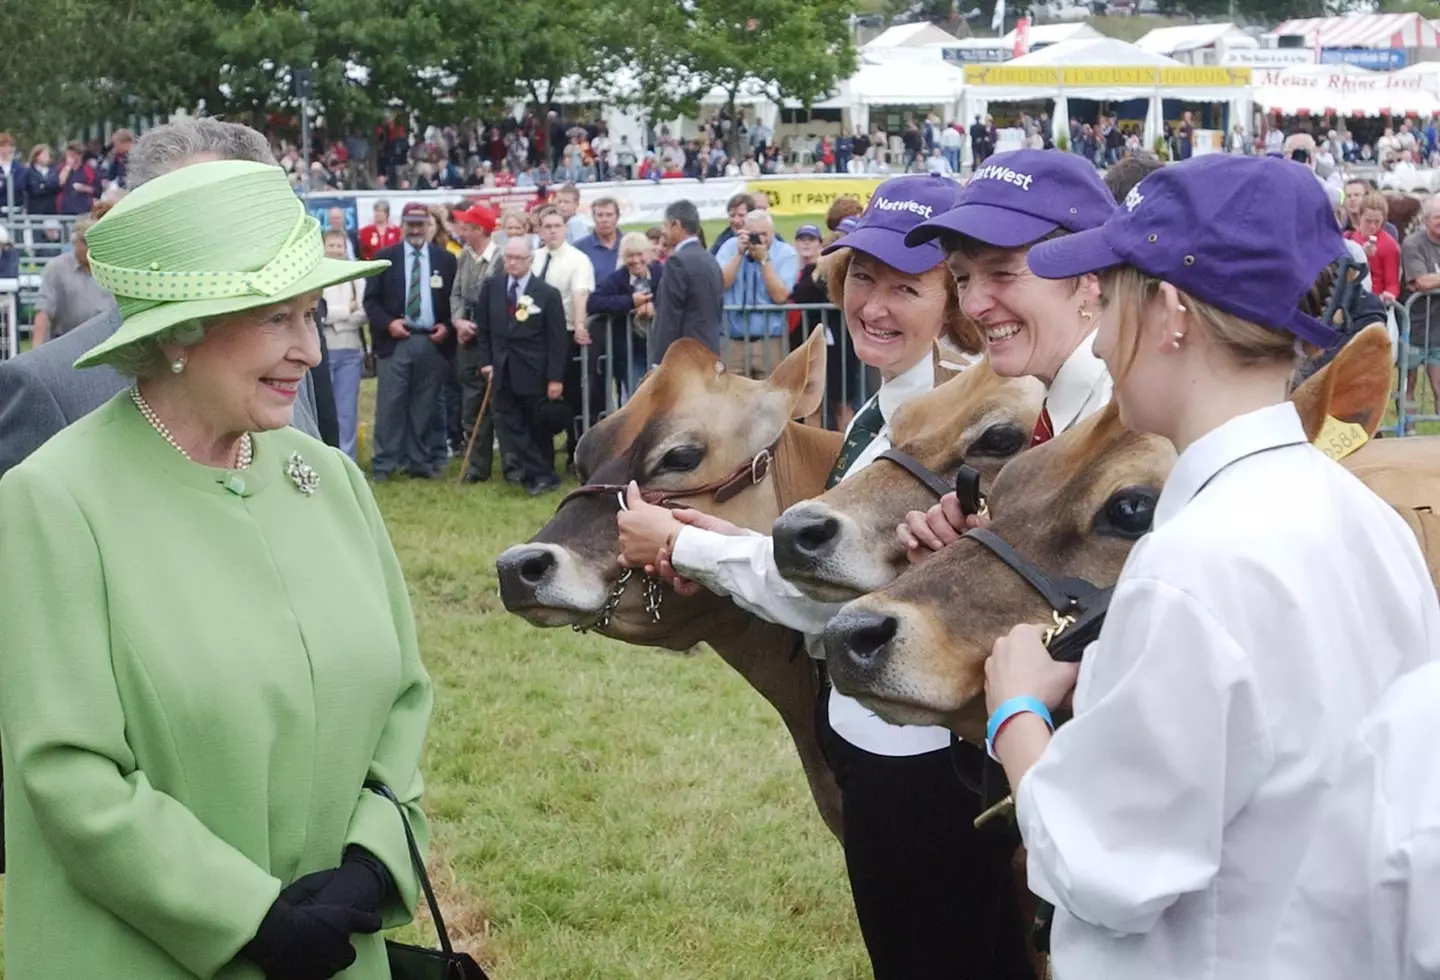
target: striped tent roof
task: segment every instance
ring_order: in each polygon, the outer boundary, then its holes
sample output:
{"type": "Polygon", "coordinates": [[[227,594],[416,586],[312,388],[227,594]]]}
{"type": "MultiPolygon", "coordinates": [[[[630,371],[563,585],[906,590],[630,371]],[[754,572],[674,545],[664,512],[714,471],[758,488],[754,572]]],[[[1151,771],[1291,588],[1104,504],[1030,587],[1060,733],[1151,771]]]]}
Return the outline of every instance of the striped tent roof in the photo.
{"type": "Polygon", "coordinates": [[[1355,14],[1339,17],[1294,19],[1284,22],[1268,33],[1272,35],[1290,34],[1303,36],[1312,44],[1318,30],[1320,46],[1325,47],[1403,48],[1440,48],[1440,35],[1433,24],[1417,13],[1394,13],[1390,14],[1355,14]]]}

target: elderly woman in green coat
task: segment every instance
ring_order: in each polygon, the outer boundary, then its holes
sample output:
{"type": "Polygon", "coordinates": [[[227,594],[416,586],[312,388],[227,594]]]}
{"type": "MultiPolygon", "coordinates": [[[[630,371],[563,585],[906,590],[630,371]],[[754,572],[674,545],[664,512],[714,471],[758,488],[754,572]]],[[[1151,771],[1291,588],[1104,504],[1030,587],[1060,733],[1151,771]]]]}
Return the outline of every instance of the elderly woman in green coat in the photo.
{"type": "Polygon", "coordinates": [[[380,929],[408,921],[418,895],[401,819],[426,843],[418,762],[432,704],[402,573],[376,505],[357,467],[341,453],[289,427],[298,384],[320,360],[313,310],[323,287],[387,267],[325,258],[320,231],[275,166],[227,161],[196,163],[149,182],[123,199],[89,233],[92,273],[119,301],[123,325],[76,365],[114,364],[136,385],[59,434],[0,481],[0,729],[6,785],[5,973],[12,978],[93,977],[299,980],[390,977],[380,929]],[[364,787],[383,782],[401,806],[364,787]]]}

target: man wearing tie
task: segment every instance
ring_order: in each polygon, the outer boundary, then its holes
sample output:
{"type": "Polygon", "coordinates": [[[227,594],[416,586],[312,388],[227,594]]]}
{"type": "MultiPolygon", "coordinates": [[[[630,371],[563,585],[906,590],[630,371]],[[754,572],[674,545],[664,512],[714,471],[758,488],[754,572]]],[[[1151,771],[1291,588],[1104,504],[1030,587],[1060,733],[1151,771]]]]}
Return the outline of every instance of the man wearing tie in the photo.
{"type": "Polygon", "coordinates": [[[513,453],[524,473],[524,487],[532,497],[552,491],[561,484],[555,469],[552,431],[541,423],[546,401],[558,402],[563,398],[569,340],[561,292],[531,273],[533,258],[526,240],[518,238],[507,241],[503,252],[504,274],[492,276],[483,283],[475,309],[478,364],[492,386],[492,402],[502,447],[513,453]]]}
{"type": "Polygon", "coordinates": [[[364,305],[371,328],[378,378],[372,475],[378,483],[400,468],[418,478],[437,478],[428,444],[436,403],[456,346],[451,317],[450,299],[457,268],[455,257],[429,241],[428,226],[429,215],[423,203],[407,204],[403,212],[404,242],[378,252],[376,257],[390,260],[390,268],[367,282],[364,305]]]}

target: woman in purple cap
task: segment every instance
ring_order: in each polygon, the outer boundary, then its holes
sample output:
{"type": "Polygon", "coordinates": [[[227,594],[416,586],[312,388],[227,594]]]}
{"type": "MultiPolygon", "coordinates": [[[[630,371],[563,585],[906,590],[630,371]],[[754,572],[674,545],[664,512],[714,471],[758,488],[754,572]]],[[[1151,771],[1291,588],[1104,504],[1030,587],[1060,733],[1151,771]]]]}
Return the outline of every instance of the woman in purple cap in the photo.
{"type": "MultiPolygon", "coordinates": [[[[1010,868],[1015,841],[977,833],[972,824],[980,803],[955,777],[949,755],[950,733],[946,728],[890,725],[853,699],[826,688],[816,709],[820,739],[841,791],[844,819],[843,845],[856,911],[876,980],[924,980],[964,975],[996,980],[1034,980],[1010,868]]],[[[879,186],[851,232],[827,246],[829,295],[844,311],[852,348],[863,363],[879,370],[883,384],[853,418],[828,485],[862,469],[891,445],[889,422],[902,404],[934,387],[932,350],[943,332],[971,352],[980,344],[960,312],[958,295],[937,242],[907,244],[906,235],[919,223],[952,207],[959,187],[947,178],[915,175],[891,179],[879,186]]],[[[632,566],[654,565],[682,590],[700,583],[759,616],[807,633],[807,646],[821,656],[818,636],[843,603],[822,603],[804,595],[777,573],[771,538],[748,533],[702,513],[645,505],[636,496],[618,518],[624,560],[632,566]]]]}
{"type": "MultiPolygon", "coordinates": [[[[1112,386],[1104,365],[1092,350],[1099,295],[1097,280],[1092,275],[1057,283],[1035,277],[1026,266],[1027,252],[1038,242],[1100,226],[1115,209],[1114,198],[1092,165],[1074,154],[1028,149],[994,155],[972,175],[953,208],[918,225],[905,239],[911,245],[939,238],[959,288],[964,312],[983,328],[988,359],[996,373],[1006,377],[1033,376],[1048,386],[1045,403],[1031,445],[1043,442],[1103,408],[1109,401],[1112,386]]],[[[915,562],[955,540],[968,526],[953,493],[925,513],[913,511],[897,532],[915,562]]]]}
{"type": "Polygon", "coordinates": [[[1153,530],[1134,547],[1117,584],[1102,633],[1077,668],[1050,660],[1036,626],[1018,626],[997,642],[986,669],[992,745],[1015,789],[1016,817],[1028,851],[1029,886],[1055,907],[1051,954],[1057,977],[1267,980],[1282,909],[1346,741],[1389,684],[1403,672],[1440,657],[1440,608],[1416,540],[1389,505],[1309,443],[1288,390],[1301,347],[1327,344],[1334,334],[1297,308],[1316,275],[1346,251],[1329,200],[1308,171],[1288,161],[1215,154],[1169,166],[1146,177],[1101,228],[1037,245],[1028,255],[1031,271],[1051,281],[1100,274],[1102,305],[1096,349],[1111,371],[1121,418],[1129,428],[1168,438],[1180,454],[1156,505],[1153,530]],[[1052,735],[1048,711],[1072,696],[1074,719],[1052,735]],[[1267,214],[1264,228],[1231,220],[1234,214],[1267,214]]]}

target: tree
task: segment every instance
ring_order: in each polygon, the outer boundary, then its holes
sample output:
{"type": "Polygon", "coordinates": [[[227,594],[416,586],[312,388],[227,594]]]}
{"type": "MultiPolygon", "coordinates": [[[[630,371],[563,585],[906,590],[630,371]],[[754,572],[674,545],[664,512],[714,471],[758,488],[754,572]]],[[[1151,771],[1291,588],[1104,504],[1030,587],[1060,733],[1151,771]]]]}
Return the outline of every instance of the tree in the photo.
{"type": "MultiPolygon", "coordinates": [[[[696,116],[701,100],[716,87],[724,92],[727,114],[734,120],[737,97],[745,88],[761,92],[778,104],[791,97],[807,106],[829,94],[840,80],[854,73],[857,61],[847,21],[854,12],[854,0],[651,0],[630,6],[631,23],[627,31],[638,72],[639,92],[635,98],[657,117],[696,116]]],[[[731,126],[729,152],[733,158],[739,155],[739,128],[731,126]]]]}

